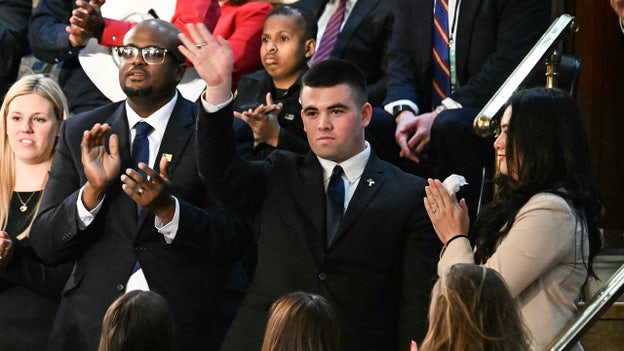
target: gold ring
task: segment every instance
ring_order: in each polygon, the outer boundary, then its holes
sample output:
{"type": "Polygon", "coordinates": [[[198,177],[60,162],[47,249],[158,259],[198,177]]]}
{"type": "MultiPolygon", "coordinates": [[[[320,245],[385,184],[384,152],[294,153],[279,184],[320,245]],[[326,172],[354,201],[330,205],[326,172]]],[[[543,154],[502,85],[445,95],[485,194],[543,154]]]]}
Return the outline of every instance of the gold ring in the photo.
{"type": "Polygon", "coordinates": [[[139,188],[137,191],[138,194],[141,195],[144,193],[144,189],[143,188],[139,188]]]}

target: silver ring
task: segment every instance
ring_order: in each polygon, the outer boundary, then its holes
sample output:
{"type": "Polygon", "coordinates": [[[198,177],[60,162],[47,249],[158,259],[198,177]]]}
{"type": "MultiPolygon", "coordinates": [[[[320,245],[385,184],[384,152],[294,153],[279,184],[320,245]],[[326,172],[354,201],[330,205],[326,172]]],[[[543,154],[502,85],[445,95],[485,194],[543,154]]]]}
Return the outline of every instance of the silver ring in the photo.
{"type": "Polygon", "coordinates": [[[207,43],[199,43],[195,45],[197,48],[201,48],[202,47],[207,46],[207,43]]]}
{"type": "Polygon", "coordinates": [[[433,207],[431,210],[434,214],[438,212],[439,208],[437,207],[433,207]]]}
{"type": "Polygon", "coordinates": [[[144,193],[144,189],[143,188],[139,188],[137,191],[138,194],[141,195],[144,193]]]}

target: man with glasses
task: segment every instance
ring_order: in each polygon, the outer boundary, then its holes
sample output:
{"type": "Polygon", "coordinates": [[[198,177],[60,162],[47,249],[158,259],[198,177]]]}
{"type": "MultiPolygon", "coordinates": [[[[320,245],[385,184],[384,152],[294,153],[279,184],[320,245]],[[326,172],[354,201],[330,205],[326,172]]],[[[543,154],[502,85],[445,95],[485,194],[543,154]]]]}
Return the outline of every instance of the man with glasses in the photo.
{"type": "MultiPolygon", "coordinates": [[[[63,125],[44,197],[33,230],[41,233],[31,237],[33,246],[45,263],[75,262],[74,272],[66,285],[49,344],[49,350],[97,350],[102,319],[108,306],[126,291],[138,289],[156,291],[167,299],[172,310],[176,329],[174,350],[217,350],[221,337],[213,319],[219,292],[225,285],[232,263],[238,259],[250,238],[248,225],[217,207],[198,176],[194,151],[196,105],[180,96],[176,88],[186,69],[186,63],[177,48],[179,30],[170,23],[159,20],[149,20],[140,23],[126,35],[123,45],[115,50],[120,59],[119,82],[128,99],[77,115],[63,125]]],[[[253,136],[247,134],[250,145],[253,136]]]]}

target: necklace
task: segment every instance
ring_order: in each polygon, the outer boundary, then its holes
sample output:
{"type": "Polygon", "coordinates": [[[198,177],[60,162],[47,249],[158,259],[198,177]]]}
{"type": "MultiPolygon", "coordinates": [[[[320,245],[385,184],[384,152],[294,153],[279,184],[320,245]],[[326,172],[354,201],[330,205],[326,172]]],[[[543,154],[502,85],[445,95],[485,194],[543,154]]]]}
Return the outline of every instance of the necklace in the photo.
{"type": "Polygon", "coordinates": [[[15,192],[21,205],[19,208],[19,209],[22,213],[27,211],[28,209],[28,205],[27,205],[31,199],[32,199],[36,192],[33,192],[30,196],[26,201],[23,201],[18,191],[15,192]]]}

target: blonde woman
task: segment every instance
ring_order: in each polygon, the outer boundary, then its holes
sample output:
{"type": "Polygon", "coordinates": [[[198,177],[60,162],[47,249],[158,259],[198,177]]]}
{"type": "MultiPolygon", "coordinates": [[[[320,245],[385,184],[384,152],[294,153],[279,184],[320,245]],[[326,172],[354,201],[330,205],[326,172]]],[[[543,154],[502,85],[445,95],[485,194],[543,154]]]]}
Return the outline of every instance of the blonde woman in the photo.
{"type": "Polygon", "coordinates": [[[0,125],[0,251],[0,300],[2,304],[0,316],[0,350],[39,350],[44,349],[56,310],[61,290],[68,276],[68,266],[54,268],[44,266],[35,254],[29,243],[30,228],[40,203],[42,191],[46,183],[56,141],[61,123],[68,115],[67,101],[60,88],[53,80],[42,75],[29,75],[20,79],[9,89],[0,110],[2,118],[0,125]]]}
{"type": "MultiPolygon", "coordinates": [[[[525,351],[529,349],[529,338],[520,316],[518,308],[500,275],[493,269],[471,264],[455,264],[449,269],[434,286],[429,314],[429,329],[425,338],[420,347],[420,351],[525,351]]],[[[412,341],[411,350],[418,351],[416,344],[412,341]]]]}

